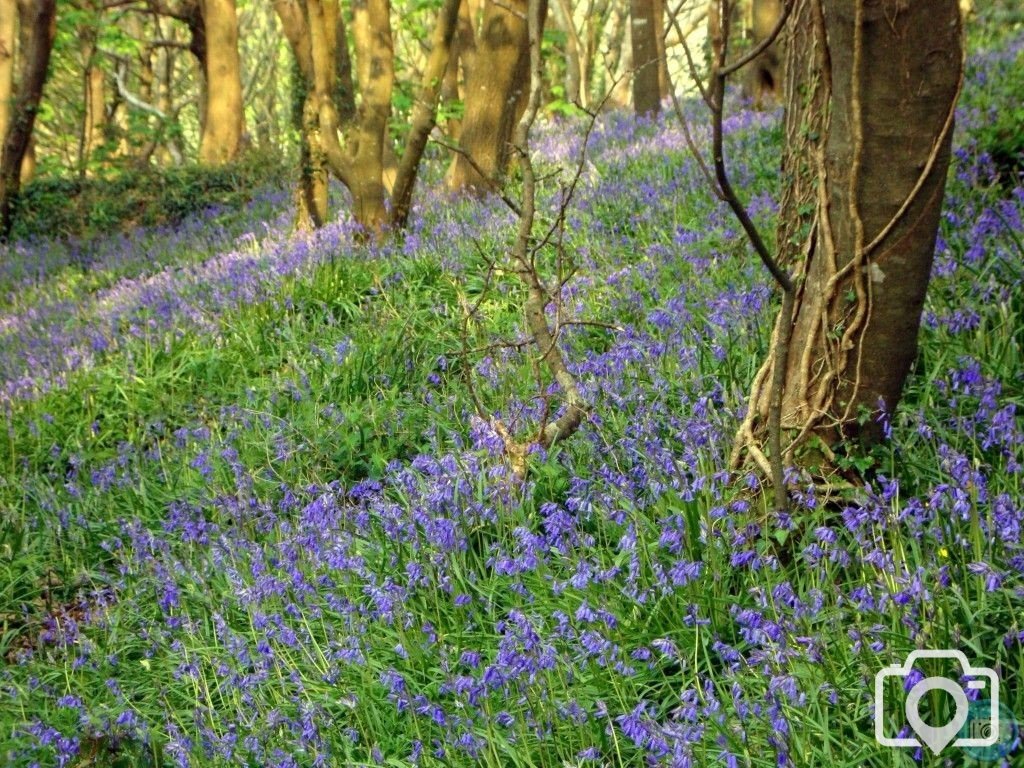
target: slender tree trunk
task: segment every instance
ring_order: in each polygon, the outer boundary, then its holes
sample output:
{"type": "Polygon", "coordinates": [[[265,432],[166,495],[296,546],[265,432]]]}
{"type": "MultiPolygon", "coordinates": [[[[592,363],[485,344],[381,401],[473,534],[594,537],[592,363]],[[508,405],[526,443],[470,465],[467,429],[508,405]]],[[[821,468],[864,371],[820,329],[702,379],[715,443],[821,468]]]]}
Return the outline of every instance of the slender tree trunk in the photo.
{"type": "Polygon", "coordinates": [[[668,61],[665,36],[665,29],[666,15],[665,0],[653,0],[654,38],[657,60],[657,64],[659,95],[659,100],[663,100],[669,96],[670,78],[668,67],[668,61]]]}
{"type": "MultiPolygon", "coordinates": [[[[476,0],[464,0],[460,4],[459,17],[442,91],[442,103],[449,104],[461,101],[468,72],[471,68],[476,49],[475,21],[478,9],[476,0]]],[[[462,119],[457,117],[449,117],[446,126],[446,132],[449,138],[458,141],[461,135],[462,119]]]]}
{"type": "Polygon", "coordinates": [[[104,142],[106,121],[105,102],[105,74],[99,64],[94,29],[83,31],[82,52],[84,64],[83,79],[83,93],[84,109],[79,156],[80,173],[88,174],[90,163],[104,142]]]}
{"type": "MultiPolygon", "coordinates": [[[[954,107],[962,80],[962,30],[957,0],[911,3],[900,0],[798,0],[788,25],[786,146],[781,177],[791,180],[783,192],[778,239],[781,262],[795,266],[798,289],[793,316],[779,318],[776,329],[789,324],[792,333],[782,396],[782,425],[792,438],[783,454],[788,463],[798,459],[796,451],[814,436],[827,460],[836,446],[871,445],[884,437],[880,417],[890,415],[897,405],[916,350],[920,318],[931,267],[949,160],[954,107]]],[[[734,466],[740,462],[746,445],[762,443],[774,360],[768,359],[754,382],[749,415],[740,430],[733,455],[734,466]]]]}
{"type": "Polygon", "coordinates": [[[633,67],[631,32],[631,26],[629,22],[629,13],[618,3],[614,3],[612,15],[609,23],[608,40],[605,56],[605,67],[608,78],[612,81],[609,102],[614,106],[625,107],[631,102],[631,79],[629,74],[633,67]]]}
{"type": "MultiPolygon", "coordinates": [[[[509,144],[514,127],[525,110],[528,89],[529,55],[526,16],[527,0],[487,0],[473,65],[468,72],[466,88],[465,112],[460,141],[461,148],[472,160],[461,154],[455,156],[446,176],[449,190],[475,189],[483,192],[498,183],[506,170],[509,157],[509,144]]],[[[546,13],[546,3],[542,3],[542,12],[546,13]]]]}
{"type": "MultiPolygon", "coordinates": [[[[566,62],[565,99],[571,103],[580,102],[583,97],[582,44],[575,24],[573,10],[570,0],[558,0],[553,13],[558,24],[566,35],[566,62]]],[[[582,102],[586,107],[586,101],[582,102]]]]}
{"type": "Polygon", "coordinates": [[[5,240],[9,236],[12,224],[13,205],[20,188],[22,162],[29,147],[36,116],[46,78],[48,65],[55,34],[56,0],[21,0],[18,7],[20,26],[23,31],[20,54],[20,76],[0,155],[0,237],[5,240]]]}
{"type": "MultiPolygon", "coordinates": [[[[328,173],[325,153],[320,140],[319,114],[315,97],[316,80],[308,22],[303,8],[294,0],[275,0],[274,7],[293,54],[292,87],[292,120],[301,137],[299,169],[299,181],[296,191],[296,227],[302,229],[315,228],[324,225],[328,214],[328,173]]],[[[332,88],[333,69],[328,75],[327,87],[332,88]]]]}
{"type": "MultiPolygon", "coordinates": [[[[594,82],[597,69],[597,59],[601,34],[609,19],[612,3],[608,0],[588,0],[584,13],[582,32],[580,37],[581,79],[581,98],[586,108],[595,103],[594,82]]],[[[599,102],[604,96],[603,92],[595,97],[599,102]]]]}
{"type": "Polygon", "coordinates": [[[318,228],[326,222],[328,214],[328,171],[324,154],[319,138],[319,121],[314,99],[309,98],[312,85],[312,64],[308,61],[305,73],[295,48],[293,48],[293,66],[292,122],[300,137],[299,181],[296,191],[296,227],[300,229],[318,228]]]}
{"type": "Polygon", "coordinates": [[[219,165],[233,160],[240,150],[243,130],[243,110],[241,74],[238,46],[238,22],[234,0],[200,0],[205,42],[205,56],[202,60],[205,79],[205,115],[199,151],[200,163],[219,165]]]}
{"type": "Polygon", "coordinates": [[[412,123],[398,171],[392,197],[392,224],[401,228],[407,222],[419,165],[430,134],[436,124],[437,106],[445,72],[448,67],[461,4],[460,0],[445,0],[438,17],[433,37],[431,51],[423,73],[422,82],[412,117],[412,123]]]}

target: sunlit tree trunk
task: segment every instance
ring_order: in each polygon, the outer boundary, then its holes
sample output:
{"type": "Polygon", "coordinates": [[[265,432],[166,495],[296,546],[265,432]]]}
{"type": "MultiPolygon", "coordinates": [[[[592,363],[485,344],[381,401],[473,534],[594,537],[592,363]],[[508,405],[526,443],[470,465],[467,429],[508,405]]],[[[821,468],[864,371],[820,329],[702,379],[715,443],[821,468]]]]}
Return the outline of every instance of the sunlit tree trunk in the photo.
{"type": "MultiPolygon", "coordinates": [[[[464,117],[459,144],[464,153],[455,155],[445,180],[450,190],[476,189],[481,191],[489,189],[500,180],[507,167],[512,130],[525,110],[528,85],[529,56],[526,17],[527,0],[510,0],[506,2],[488,0],[484,7],[482,25],[473,64],[467,74],[464,117]]],[[[542,3],[542,13],[546,13],[546,3],[542,3]]]]}
{"type": "MultiPolygon", "coordinates": [[[[916,353],[919,323],[933,257],[948,165],[955,103],[962,80],[962,28],[957,0],[906,3],[901,0],[797,0],[788,27],[786,143],[781,177],[789,180],[783,191],[778,242],[780,260],[795,271],[796,299],[792,316],[778,319],[775,334],[791,329],[781,402],[781,422],[789,437],[783,454],[787,462],[800,461],[799,450],[811,447],[813,461],[832,458],[832,452],[875,443],[884,436],[882,419],[894,411],[916,353]]],[[[733,463],[740,462],[745,447],[763,445],[774,359],[770,356],[754,382],[751,411],[739,433],[733,463]]]]}
{"type": "Polygon", "coordinates": [[[293,124],[301,136],[299,180],[296,191],[296,226],[300,228],[316,228],[326,223],[328,212],[328,169],[320,140],[319,115],[313,94],[315,76],[309,30],[304,7],[295,0],[275,0],[274,7],[292,51],[294,63],[293,74],[292,112],[293,124]]]}
{"type": "Polygon", "coordinates": [[[16,0],[0,0],[0,137],[6,136],[9,124],[14,95],[15,49],[16,45],[18,8],[16,0]]]}
{"type": "MultiPolygon", "coordinates": [[[[15,93],[14,89],[15,85],[16,55],[18,48],[19,26],[18,22],[19,8],[17,0],[0,0],[0,137],[6,136],[10,120],[15,93]]],[[[20,167],[20,180],[25,183],[33,177],[35,169],[35,139],[31,136],[20,167]]],[[[28,34],[29,30],[23,30],[21,34],[28,34]]]]}
{"type": "Polygon", "coordinates": [[[18,4],[19,27],[23,31],[21,42],[19,76],[0,155],[0,237],[7,239],[12,225],[13,204],[19,191],[21,179],[21,167],[30,143],[35,120],[46,79],[48,65],[55,35],[56,0],[21,0],[18,4]]]}
{"type": "Polygon", "coordinates": [[[234,0],[200,0],[205,42],[205,55],[202,59],[205,83],[205,104],[203,126],[199,152],[200,163],[219,165],[234,159],[240,149],[244,124],[240,62],[238,48],[238,22],[234,0]]]}

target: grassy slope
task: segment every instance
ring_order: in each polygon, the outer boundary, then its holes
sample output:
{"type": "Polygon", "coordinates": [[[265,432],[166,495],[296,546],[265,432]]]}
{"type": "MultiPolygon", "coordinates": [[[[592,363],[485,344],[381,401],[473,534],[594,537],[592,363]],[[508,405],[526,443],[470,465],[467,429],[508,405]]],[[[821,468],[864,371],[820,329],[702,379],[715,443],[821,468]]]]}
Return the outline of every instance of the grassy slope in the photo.
{"type": "MultiPolygon", "coordinates": [[[[572,355],[594,411],[588,429],[555,455],[540,458],[528,487],[510,485],[487,426],[474,419],[460,357],[460,296],[472,303],[484,289],[481,253],[500,254],[513,235],[505,212],[466,203],[424,210],[410,235],[373,253],[353,246],[344,221],[309,243],[275,234],[214,255],[183,240],[169,270],[159,263],[70,285],[72,272],[60,271],[31,290],[61,307],[3,339],[8,377],[27,370],[16,394],[2,401],[10,422],[0,448],[1,651],[9,662],[0,673],[0,753],[13,765],[46,764],[361,764],[422,765],[707,764],[886,765],[909,763],[910,754],[879,750],[869,729],[874,671],[916,647],[963,647],[974,661],[999,667],[1006,705],[1022,714],[1021,465],[1021,196],[1001,199],[965,135],[953,182],[917,372],[871,486],[847,507],[828,508],[806,488],[791,521],[768,520],[746,482],[731,484],[721,469],[746,386],[764,350],[768,292],[731,219],[712,206],[672,124],[639,127],[616,115],[595,135],[594,165],[565,236],[580,270],[566,303],[580,317],[624,326],[624,333],[580,327],[570,333],[572,355]]],[[[476,390],[485,407],[526,430],[543,407],[533,396],[529,354],[497,349],[474,355],[476,390]]],[[[736,175],[766,217],[778,136],[758,117],[740,115],[731,128],[736,175]]],[[[484,295],[487,325],[472,332],[475,347],[518,337],[517,288],[509,277],[484,295]]],[[[540,140],[542,155],[558,163],[575,130],[553,125],[540,140]]]]}

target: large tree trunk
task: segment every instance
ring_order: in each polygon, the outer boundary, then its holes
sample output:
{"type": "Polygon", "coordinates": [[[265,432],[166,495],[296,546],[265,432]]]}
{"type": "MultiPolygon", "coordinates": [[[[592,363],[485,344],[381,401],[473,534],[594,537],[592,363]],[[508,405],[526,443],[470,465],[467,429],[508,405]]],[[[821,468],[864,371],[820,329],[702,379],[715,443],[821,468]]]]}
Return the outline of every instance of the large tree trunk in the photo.
{"type": "Polygon", "coordinates": [[[633,79],[633,101],[636,115],[650,115],[659,113],[661,90],[659,72],[657,37],[661,23],[656,20],[657,0],[630,0],[630,10],[632,58],[634,68],[633,79]]]}
{"type": "Polygon", "coordinates": [[[243,127],[243,108],[241,74],[238,46],[238,26],[235,0],[200,0],[200,4],[205,42],[205,55],[202,59],[205,79],[205,103],[203,127],[199,151],[200,162],[213,165],[223,164],[235,158],[241,146],[243,127]]]}
{"type": "Polygon", "coordinates": [[[35,120],[42,93],[55,34],[56,0],[21,0],[18,6],[20,25],[22,31],[19,80],[0,155],[0,238],[7,240],[12,224],[13,204],[20,188],[21,167],[30,143],[35,120]]]}
{"type": "MultiPolygon", "coordinates": [[[[448,171],[447,184],[450,190],[474,189],[484,192],[498,183],[506,170],[509,157],[509,144],[513,129],[525,110],[528,87],[529,52],[526,18],[527,0],[487,0],[473,64],[467,74],[464,118],[460,138],[460,146],[464,153],[455,156],[448,171]]],[[[542,6],[542,13],[546,13],[546,1],[542,6]]]]}
{"type": "MultiPolygon", "coordinates": [[[[925,2],[844,0],[798,0],[788,25],[786,145],[781,176],[790,181],[783,192],[778,239],[780,260],[795,270],[798,289],[793,316],[777,320],[776,335],[788,325],[792,333],[784,380],[781,421],[791,438],[782,455],[788,463],[799,459],[795,451],[815,436],[827,459],[838,444],[845,450],[882,439],[882,418],[894,412],[916,352],[919,323],[931,267],[949,160],[954,108],[962,77],[962,30],[957,0],[925,2]]],[[[773,359],[767,360],[754,383],[750,412],[738,436],[732,462],[739,464],[745,446],[763,443],[773,359]]]]}

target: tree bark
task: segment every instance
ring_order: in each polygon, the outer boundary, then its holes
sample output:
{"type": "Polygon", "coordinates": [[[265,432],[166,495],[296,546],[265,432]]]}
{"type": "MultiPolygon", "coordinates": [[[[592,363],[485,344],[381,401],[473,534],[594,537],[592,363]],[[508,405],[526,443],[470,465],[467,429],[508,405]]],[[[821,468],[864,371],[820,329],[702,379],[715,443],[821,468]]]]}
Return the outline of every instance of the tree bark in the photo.
{"type": "MultiPolygon", "coordinates": [[[[786,144],[781,175],[787,180],[781,203],[778,243],[780,261],[795,266],[795,282],[799,287],[792,317],[778,317],[775,334],[787,323],[792,329],[791,349],[785,371],[781,420],[791,439],[783,453],[788,464],[798,460],[797,452],[812,437],[827,460],[838,445],[846,452],[876,443],[884,437],[883,420],[895,410],[916,352],[920,317],[930,272],[949,161],[954,108],[962,81],[963,44],[958,0],[916,3],[899,0],[797,0],[787,25],[786,144]]],[[[740,464],[744,446],[763,441],[773,360],[769,357],[753,384],[750,412],[737,437],[732,464],[740,464]]]]}
{"type": "MultiPolygon", "coordinates": [[[[506,172],[509,158],[509,144],[513,130],[525,110],[529,83],[529,50],[526,18],[527,0],[487,0],[473,66],[469,69],[466,86],[465,112],[460,139],[461,148],[472,160],[461,154],[455,155],[447,175],[447,187],[453,191],[472,189],[481,192],[492,189],[506,172]]],[[[546,2],[541,2],[541,13],[546,16],[546,2]]]]}
{"type": "Polygon", "coordinates": [[[241,146],[243,129],[243,108],[241,74],[238,46],[238,25],[235,0],[200,0],[204,38],[205,56],[201,59],[205,77],[205,103],[203,127],[199,151],[200,162],[217,166],[236,158],[241,146]]]}
{"type": "Polygon", "coordinates": [[[626,107],[629,103],[632,95],[630,71],[633,67],[631,35],[630,14],[618,3],[614,3],[607,37],[608,43],[604,53],[606,74],[613,81],[610,85],[611,91],[608,101],[611,106],[626,107]]]}
{"type": "Polygon", "coordinates": [[[7,240],[12,224],[13,205],[20,188],[22,163],[30,144],[33,129],[46,77],[55,34],[56,0],[21,0],[18,5],[19,22],[23,33],[22,38],[20,76],[0,155],[0,238],[7,240]]]}

